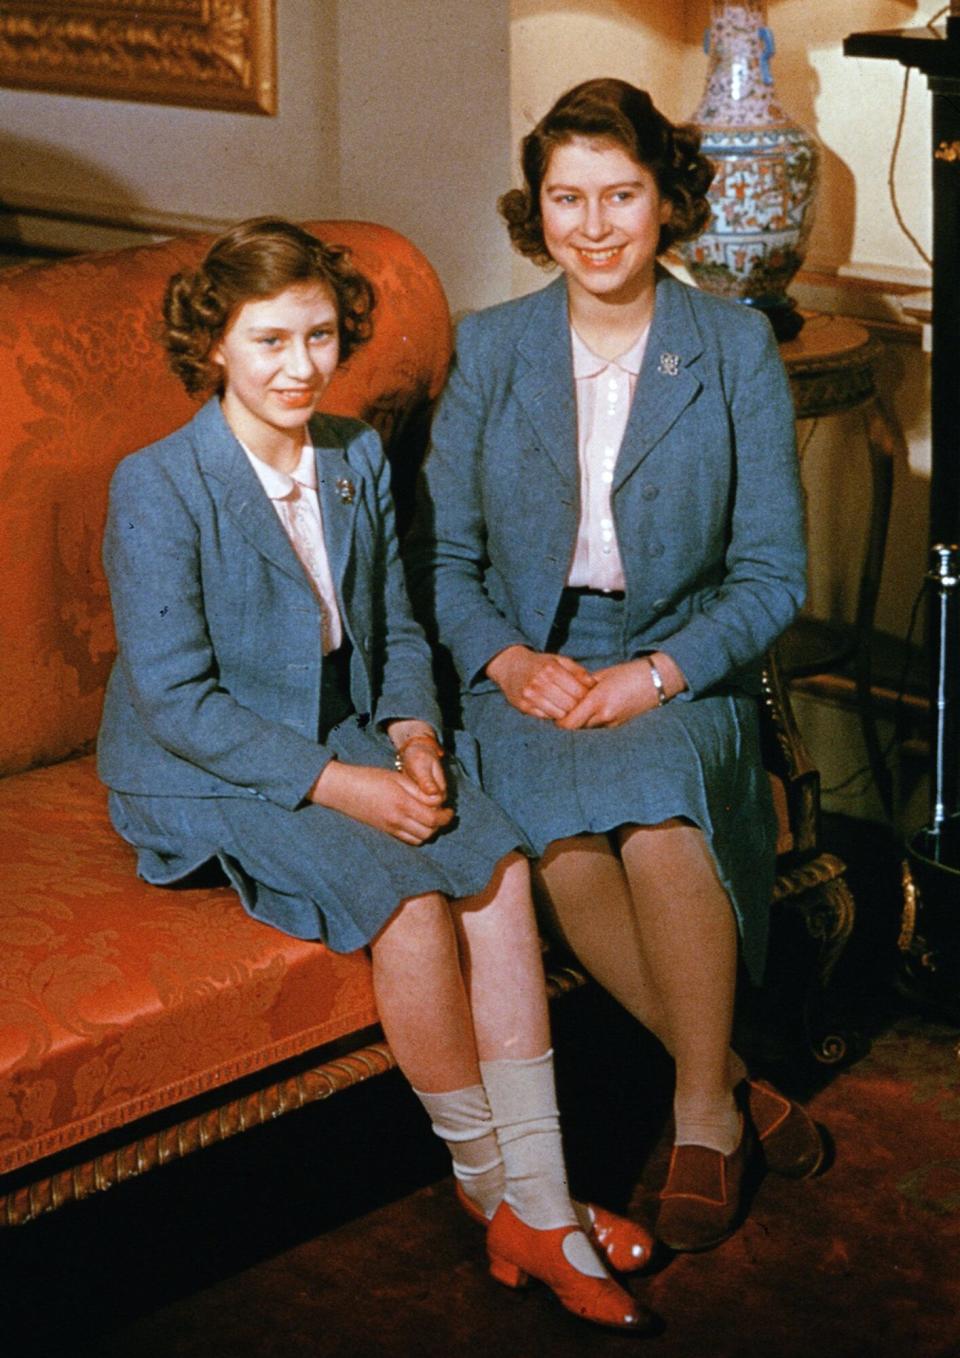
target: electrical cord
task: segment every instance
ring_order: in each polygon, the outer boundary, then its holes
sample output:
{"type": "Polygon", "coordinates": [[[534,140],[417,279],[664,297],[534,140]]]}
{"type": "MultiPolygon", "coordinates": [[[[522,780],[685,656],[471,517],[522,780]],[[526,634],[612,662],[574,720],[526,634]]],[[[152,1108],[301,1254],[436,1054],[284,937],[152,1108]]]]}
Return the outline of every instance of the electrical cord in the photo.
{"type": "MultiPolygon", "coordinates": [[[[897,163],[904,127],[911,70],[908,66],[904,74],[897,126],[892,150],[887,179],[890,201],[898,226],[928,267],[932,269],[932,259],[907,225],[898,202],[895,178],[897,163]]],[[[935,28],[936,22],[949,12],[951,5],[945,4],[926,22],[926,27],[940,37],[935,28]]]]}

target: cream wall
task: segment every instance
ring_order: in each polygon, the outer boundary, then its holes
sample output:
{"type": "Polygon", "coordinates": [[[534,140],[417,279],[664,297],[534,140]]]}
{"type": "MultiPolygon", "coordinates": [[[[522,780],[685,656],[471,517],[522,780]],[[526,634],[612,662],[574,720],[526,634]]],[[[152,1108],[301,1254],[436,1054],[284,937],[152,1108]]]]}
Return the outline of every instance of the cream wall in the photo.
{"type": "Polygon", "coordinates": [[[421,246],[442,277],[453,311],[495,303],[509,294],[511,251],[494,205],[509,178],[510,20],[508,0],[340,0],[339,19],[340,200],[345,214],[390,222],[421,246]]]}
{"type": "MultiPolygon", "coordinates": [[[[273,117],[0,89],[0,122],[3,153],[0,163],[0,200],[40,208],[71,209],[80,217],[146,224],[163,233],[192,226],[211,228],[242,216],[280,210],[293,216],[338,215],[339,197],[336,86],[336,6],[311,0],[282,0],[278,7],[279,112],[273,117]]],[[[101,244],[102,235],[28,218],[22,228],[34,240],[101,244]]]]}
{"type": "Polygon", "coordinates": [[[510,258],[493,206],[509,171],[509,3],[498,0],[278,0],[279,110],[271,117],[0,89],[0,220],[30,242],[72,248],[98,248],[131,240],[130,225],[162,235],[187,229],[213,229],[244,216],[272,211],[295,217],[367,217],[392,225],[412,238],[436,265],[455,309],[498,301],[509,289],[510,258]]]}

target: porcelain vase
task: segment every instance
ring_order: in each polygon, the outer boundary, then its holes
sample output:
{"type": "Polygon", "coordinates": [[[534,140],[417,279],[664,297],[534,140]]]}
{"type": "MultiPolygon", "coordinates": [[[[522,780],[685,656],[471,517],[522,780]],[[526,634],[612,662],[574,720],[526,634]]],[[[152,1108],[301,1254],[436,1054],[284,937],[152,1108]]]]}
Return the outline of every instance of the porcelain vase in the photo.
{"type": "Polygon", "coordinates": [[[770,64],[776,45],[766,22],[766,0],[713,0],[711,26],[704,39],[710,61],[704,94],[691,120],[702,130],[702,149],[718,169],[709,194],[713,215],[704,233],[679,248],[687,268],[701,287],[766,311],[780,340],[794,336],[804,323],[785,290],[802,263],[813,224],[821,153],[816,139],[787,116],[776,98],[770,64]]]}

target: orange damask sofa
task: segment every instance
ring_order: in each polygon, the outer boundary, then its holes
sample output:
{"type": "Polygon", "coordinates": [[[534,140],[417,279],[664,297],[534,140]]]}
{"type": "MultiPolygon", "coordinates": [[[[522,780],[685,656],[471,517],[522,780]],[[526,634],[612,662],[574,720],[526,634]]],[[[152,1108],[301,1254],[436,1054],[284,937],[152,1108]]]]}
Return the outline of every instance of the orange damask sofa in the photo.
{"type": "MultiPolygon", "coordinates": [[[[393,1059],[379,1037],[367,958],[362,952],[344,957],[285,936],[248,918],[230,891],[216,884],[164,891],[136,880],[133,853],[111,831],[91,752],[113,649],[109,598],[99,559],[108,481],[120,457],[181,425],[195,409],[165,365],[156,330],[163,284],[172,271],[202,254],[206,241],[193,238],[0,273],[0,576],[4,580],[0,632],[0,1223],[20,1222],[390,1067],[393,1059]]],[[[423,255],[395,232],[368,223],[312,223],[317,233],[348,245],[378,291],[376,334],[328,389],[326,408],[366,418],[384,434],[403,501],[423,444],[427,413],[443,379],[451,348],[448,310],[440,285],[423,255]]]]}

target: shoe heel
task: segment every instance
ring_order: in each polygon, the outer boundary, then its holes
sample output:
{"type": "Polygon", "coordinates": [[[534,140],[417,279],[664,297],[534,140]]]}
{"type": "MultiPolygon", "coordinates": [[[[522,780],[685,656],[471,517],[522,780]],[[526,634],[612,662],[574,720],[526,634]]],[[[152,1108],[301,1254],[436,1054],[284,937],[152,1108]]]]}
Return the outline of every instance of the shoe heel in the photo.
{"type": "Polygon", "coordinates": [[[492,1277],[504,1285],[515,1289],[525,1287],[529,1281],[528,1274],[517,1265],[499,1255],[490,1255],[489,1262],[489,1270],[492,1277]]]}

